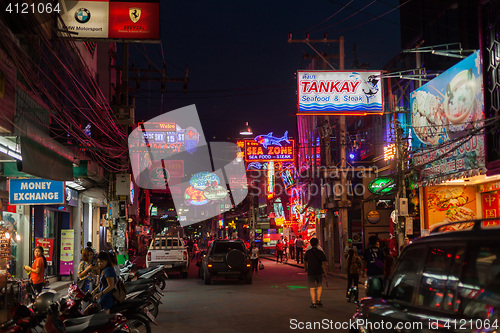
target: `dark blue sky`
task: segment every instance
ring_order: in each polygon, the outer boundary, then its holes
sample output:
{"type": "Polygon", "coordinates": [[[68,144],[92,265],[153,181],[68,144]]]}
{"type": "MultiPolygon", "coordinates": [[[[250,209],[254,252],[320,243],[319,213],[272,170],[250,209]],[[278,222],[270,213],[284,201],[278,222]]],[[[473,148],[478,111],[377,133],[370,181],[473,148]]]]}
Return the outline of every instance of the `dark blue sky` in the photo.
{"type": "MultiPolygon", "coordinates": [[[[326,31],[329,39],[336,39],[343,34],[345,39],[346,69],[351,69],[353,43],[357,44],[357,56],[359,63],[370,63],[370,69],[379,69],[400,52],[399,9],[394,10],[399,4],[399,0],[318,0],[302,1],[288,0],[266,1],[161,1],[161,27],[162,45],[145,45],[147,56],[160,68],[165,58],[168,77],[183,77],[185,65],[189,65],[189,80],[188,92],[183,95],[181,83],[169,83],[162,102],[159,85],[152,83],[143,82],[136,103],[138,107],[136,118],[146,120],[165,112],[194,103],[200,115],[206,136],[210,140],[238,136],[239,130],[247,120],[256,135],[273,131],[275,135],[282,135],[285,130],[295,134],[296,90],[294,71],[306,68],[309,61],[303,60],[302,53],[314,54],[313,50],[305,44],[287,44],[287,34],[292,31],[294,39],[303,39],[306,31],[310,32],[310,39],[321,39],[326,31]],[[386,15],[376,18],[392,10],[386,15]]],[[[338,44],[318,45],[314,48],[331,54],[338,53],[338,44]]],[[[132,47],[132,59],[136,65],[147,66],[144,58],[132,47]]]]}

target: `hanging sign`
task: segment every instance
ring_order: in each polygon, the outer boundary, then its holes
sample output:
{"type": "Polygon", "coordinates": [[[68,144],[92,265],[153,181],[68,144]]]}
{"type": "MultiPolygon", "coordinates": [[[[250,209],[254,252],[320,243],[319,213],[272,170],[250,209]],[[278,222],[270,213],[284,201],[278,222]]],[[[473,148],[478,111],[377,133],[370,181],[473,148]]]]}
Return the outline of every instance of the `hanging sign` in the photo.
{"type": "MultiPolygon", "coordinates": [[[[295,150],[295,140],[291,139],[288,139],[288,131],[281,137],[275,137],[272,132],[265,135],[259,135],[253,140],[245,140],[245,152],[244,156],[246,162],[264,162],[272,160],[275,161],[287,161],[292,162],[296,159],[294,158],[295,150]]],[[[258,166],[257,169],[261,169],[258,166]]]]}
{"type": "Polygon", "coordinates": [[[368,186],[369,191],[373,193],[373,194],[382,195],[388,194],[392,192],[392,191],[396,189],[396,184],[394,179],[389,177],[379,177],[370,182],[368,186]]]}
{"type": "Polygon", "coordinates": [[[343,114],[352,115],[383,114],[383,109],[382,88],[380,76],[382,72],[378,71],[369,72],[365,71],[350,72],[348,71],[298,71],[297,75],[299,115],[322,114],[343,114]]]}
{"type": "Polygon", "coordinates": [[[60,181],[55,181],[43,179],[9,179],[9,204],[25,205],[48,204],[64,204],[65,195],[64,186],[64,182],[60,181]]]}

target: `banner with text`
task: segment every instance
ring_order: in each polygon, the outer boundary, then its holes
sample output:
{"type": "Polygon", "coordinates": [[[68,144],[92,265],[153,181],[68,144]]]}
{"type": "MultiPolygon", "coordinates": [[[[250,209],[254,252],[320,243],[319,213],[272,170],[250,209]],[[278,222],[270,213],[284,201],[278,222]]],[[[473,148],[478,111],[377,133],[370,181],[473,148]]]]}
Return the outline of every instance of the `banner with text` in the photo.
{"type": "Polygon", "coordinates": [[[382,114],[383,110],[383,94],[380,76],[382,72],[376,71],[369,72],[365,71],[352,72],[348,71],[297,71],[298,97],[298,115],[317,114],[340,114],[353,115],[382,114]]]}

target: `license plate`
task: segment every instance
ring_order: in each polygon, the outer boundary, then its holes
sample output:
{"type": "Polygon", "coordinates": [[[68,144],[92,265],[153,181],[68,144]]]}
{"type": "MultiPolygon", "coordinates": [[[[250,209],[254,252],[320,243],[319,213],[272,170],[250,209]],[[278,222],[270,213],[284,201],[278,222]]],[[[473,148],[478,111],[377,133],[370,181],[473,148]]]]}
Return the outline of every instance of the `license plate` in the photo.
{"type": "Polygon", "coordinates": [[[155,319],[155,317],[147,310],[149,309],[144,309],[145,312],[147,316],[151,321],[157,325],[158,325],[158,324],[155,319]]]}
{"type": "Polygon", "coordinates": [[[161,298],[158,294],[155,293],[153,296],[156,301],[160,301],[160,297],[161,298]]]}

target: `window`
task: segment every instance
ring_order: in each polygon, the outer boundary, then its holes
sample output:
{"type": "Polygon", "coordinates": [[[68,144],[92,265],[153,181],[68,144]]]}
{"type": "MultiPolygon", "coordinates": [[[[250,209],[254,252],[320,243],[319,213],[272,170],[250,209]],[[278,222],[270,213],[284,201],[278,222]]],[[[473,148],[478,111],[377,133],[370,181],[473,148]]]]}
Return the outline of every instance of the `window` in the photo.
{"type": "Polygon", "coordinates": [[[461,268],[464,261],[464,255],[465,251],[464,247],[452,246],[437,246],[431,248],[428,254],[422,274],[419,292],[417,300],[417,304],[422,306],[450,311],[458,311],[458,304],[456,301],[456,295],[461,268]]]}
{"type": "Polygon", "coordinates": [[[472,244],[470,253],[467,259],[463,274],[458,285],[458,302],[459,311],[468,317],[494,320],[499,317],[500,311],[500,243],[483,244],[483,243],[472,244]]]}
{"type": "Polygon", "coordinates": [[[243,243],[239,242],[217,242],[213,247],[213,252],[211,253],[226,253],[233,249],[236,249],[241,251],[244,252],[244,250],[243,243]]]}
{"type": "Polygon", "coordinates": [[[418,247],[407,251],[404,254],[400,259],[389,285],[388,293],[387,294],[390,298],[401,301],[411,303],[414,291],[416,287],[418,279],[418,272],[423,260],[423,253],[425,253],[425,247],[418,247]]]}

